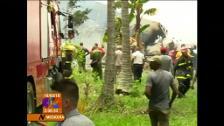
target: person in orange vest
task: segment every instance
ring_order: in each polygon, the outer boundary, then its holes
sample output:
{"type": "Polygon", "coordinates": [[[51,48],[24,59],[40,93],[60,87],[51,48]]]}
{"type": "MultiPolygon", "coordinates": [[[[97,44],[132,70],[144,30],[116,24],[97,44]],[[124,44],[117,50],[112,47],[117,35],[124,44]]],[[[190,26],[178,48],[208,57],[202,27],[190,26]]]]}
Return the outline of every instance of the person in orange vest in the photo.
{"type": "Polygon", "coordinates": [[[101,50],[96,46],[95,45],[92,49],[92,51],[90,53],[90,59],[92,60],[90,64],[93,70],[92,72],[96,74],[96,78],[95,78],[96,80],[98,76],[101,80],[102,78],[102,60],[103,54],[101,50]]]}

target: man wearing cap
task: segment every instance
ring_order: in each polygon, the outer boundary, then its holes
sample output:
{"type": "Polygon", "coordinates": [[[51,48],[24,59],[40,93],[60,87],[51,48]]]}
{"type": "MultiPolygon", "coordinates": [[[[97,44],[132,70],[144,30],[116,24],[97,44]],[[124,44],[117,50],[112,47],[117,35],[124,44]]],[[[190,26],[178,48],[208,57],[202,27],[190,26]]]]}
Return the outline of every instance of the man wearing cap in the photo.
{"type": "Polygon", "coordinates": [[[170,109],[175,98],[178,93],[178,89],[176,87],[174,83],[174,79],[171,73],[162,69],[161,68],[161,61],[159,56],[154,56],[154,57],[150,59],[150,67],[153,71],[151,72],[149,77],[148,77],[145,89],[145,94],[146,96],[149,100],[149,114],[151,121],[151,126],[169,126],[169,117],[170,109]],[[169,93],[169,87],[171,87],[172,91],[172,96],[170,100],[169,93]]]}
{"type": "Polygon", "coordinates": [[[193,74],[193,63],[192,58],[188,53],[188,48],[183,47],[182,49],[181,47],[181,52],[182,54],[179,59],[178,59],[176,64],[174,68],[174,75],[177,79],[179,83],[179,85],[178,89],[180,93],[179,97],[183,97],[189,89],[190,87],[190,82],[192,78],[193,74]]]}
{"type": "Polygon", "coordinates": [[[167,48],[162,47],[160,50],[161,52],[161,60],[162,64],[161,65],[161,69],[165,70],[169,72],[173,73],[173,65],[171,57],[167,55],[167,48]]]}

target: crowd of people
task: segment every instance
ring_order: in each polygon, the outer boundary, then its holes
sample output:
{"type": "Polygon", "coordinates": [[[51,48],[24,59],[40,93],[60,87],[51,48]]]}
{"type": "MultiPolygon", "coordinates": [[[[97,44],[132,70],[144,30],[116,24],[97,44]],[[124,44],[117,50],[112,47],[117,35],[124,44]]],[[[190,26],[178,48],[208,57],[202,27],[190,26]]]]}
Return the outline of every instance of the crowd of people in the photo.
{"type": "MultiPolygon", "coordinates": [[[[151,121],[151,126],[169,126],[169,117],[170,109],[174,100],[176,97],[181,98],[185,97],[186,94],[190,88],[194,89],[194,85],[197,79],[197,50],[196,45],[190,46],[192,47],[187,47],[186,44],[181,44],[180,49],[177,49],[177,45],[174,44],[174,42],[170,42],[167,47],[161,46],[160,51],[160,55],[156,55],[148,59],[144,56],[144,52],[141,51],[137,46],[131,54],[132,68],[134,80],[141,82],[142,74],[144,67],[144,63],[149,63],[150,69],[150,74],[147,79],[145,90],[145,94],[149,101],[149,108],[148,110],[151,121]],[[169,93],[169,87],[171,87],[173,94],[170,100],[169,93]]],[[[115,63],[118,72],[120,70],[121,64],[118,62],[121,60],[122,52],[119,46],[116,51],[116,59],[115,63]]],[[[149,69],[144,69],[147,70],[149,69]]]]}
{"type": "MultiPolygon", "coordinates": [[[[177,46],[172,42],[166,47],[161,46],[160,51],[160,55],[153,56],[148,60],[140,48],[136,47],[132,53],[131,51],[131,57],[133,77],[134,80],[141,82],[145,63],[149,63],[150,69],[151,70],[150,74],[147,78],[145,89],[145,94],[149,101],[149,108],[148,110],[151,121],[152,126],[169,126],[169,112],[173,102],[176,97],[181,98],[185,97],[187,92],[190,88],[194,89],[194,84],[197,79],[197,50],[195,45],[189,48],[184,44],[181,45],[180,49],[177,49],[177,46]],[[169,97],[169,86],[172,90],[172,98],[169,97]],[[175,81],[179,82],[178,83],[178,87],[176,87],[175,81]]],[[[76,56],[79,68],[79,72],[86,72],[86,56],[90,54],[91,61],[90,65],[97,78],[102,79],[103,74],[102,67],[102,59],[105,55],[105,51],[103,46],[99,47],[97,43],[89,50],[83,46],[83,42],[78,46],[71,42],[74,37],[72,32],[67,40],[62,47],[63,52],[62,57],[62,62],[61,64],[63,69],[62,72],[65,78],[71,79],[72,75],[72,70],[71,65],[72,59],[72,55],[76,56]]],[[[90,126],[94,125],[88,118],[81,115],[76,111],[76,108],[69,107],[70,105],[77,106],[78,94],[74,95],[70,94],[65,94],[69,96],[68,108],[64,109],[70,109],[70,112],[67,112],[67,116],[71,116],[69,114],[80,115],[75,118],[67,120],[65,120],[64,124],[68,124],[78,122],[77,125],[81,126],[82,123],[86,123],[86,126],[90,126]],[[76,98],[75,103],[71,102],[73,96],[76,98]],[[81,121],[77,121],[79,118],[81,121]],[[80,122],[83,120],[85,120],[84,122],[80,122]]],[[[115,59],[116,77],[121,72],[122,60],[122,46],[117,46],[115,53],[115,59]]],[[[77,87],[71,87],[74,83],[70,81],[61,81],[60,83],[66,88],[63,90],[67,90],[66,84],[70,89],[71,93],[77,93],[78,91],[77,87]],[[72,91],[73,88],[75,89],[72,91]]],[[[57,88],[58,83],[53,89],[60,91],[57,88]]],[[[60,92],[65,93],[64,91],[60,92]]]]}
{"type": "Polygon", "coordinates": [[[80,73],[85,72],[86,72],[86,56],[89,55],[90,55],[91,62],[90,65],[92,68],[92,72],[95,73],[95,78],[103,79],[102,78],[102,58],[104,57],[105,53],[104,47],[103,44],[100,48],[98,45],[98,43],[95,43],[91,50],[89,50],[86,48],[84,46],[83,42],[80,42],[79,45],[75,44],[74,40],[73,42],[74,36],[74,30],[73,32],[72,30],[68,32],[68,39],[62,43],[61,47],[62,53],[62,60],[60,64],[60,72],[63,73],[64,78],[67,79],[74,79],[74,77],[72,73],[73,70],[72,65],[73,61],[76,60],[78,67],[80,73]]]}
{"type": "Polygon", "coordinates": [[[190,88],[194,89],[194,84],[197,78],[197,52],[196,47],[195,45],[190,48],[187,48],[185,44],[182,44],[180,50],[179,49],[178,51],[176,47],[170,49],[162,47],[161,50],[161,55],[157,60],[153,60],[150,64],[151,69],[155,70],[154,71],[150,76],[148,79],[146,86],[146,96],[150,99],[149,106],[149,113],[151,121],[152,126],[158,126],[159,123],[160,125],[161,126],[169,126],[169,121],[168,114],[169,116],[169,111],[176,96],[177,94],[179,98],[185,97],[186,94],[190,88]],[[170,101],[169,98],[169,85],[171,88],[173,93],[170,101]],[[175,78],[178,82],[178,89],[175,84],[175,82],[174,84],[175,78]]]}

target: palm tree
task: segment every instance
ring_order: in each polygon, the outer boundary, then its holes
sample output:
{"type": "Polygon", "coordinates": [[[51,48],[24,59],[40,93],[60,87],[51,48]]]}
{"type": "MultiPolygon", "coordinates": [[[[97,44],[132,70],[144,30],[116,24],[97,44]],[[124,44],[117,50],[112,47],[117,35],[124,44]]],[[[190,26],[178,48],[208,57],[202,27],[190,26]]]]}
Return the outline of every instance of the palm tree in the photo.
{"type": "Polygon", "coordinates": [[[115,44],[114,40],[115,36],[115,26],[114,22],[115,18],[115,14],[113,6],[114,6],[114,0],[108,0],[107,7],[107,20],[108,38],[107,46],[106,59],[105,73],[104,80],[105,82],[102,89],[102,92],[99,98],[100,106],[99,106],[100,108],[104,107],[109,106],[114,103],[114,92],[115,74],[115,44]]]}
{"type": "Polygon", "coordinates": [[[122,64],[121,68],[120,79],[118,80],[120,88],[119,86],[118,89],[120,89],[125,92],[129,92],[129,89],[133,82],[131,67],[130,49],[129,34],[129,17],[128,6],[129,4],[127,0],[122,0],[122,28],[121,26],[122,34],[122,64]]]}

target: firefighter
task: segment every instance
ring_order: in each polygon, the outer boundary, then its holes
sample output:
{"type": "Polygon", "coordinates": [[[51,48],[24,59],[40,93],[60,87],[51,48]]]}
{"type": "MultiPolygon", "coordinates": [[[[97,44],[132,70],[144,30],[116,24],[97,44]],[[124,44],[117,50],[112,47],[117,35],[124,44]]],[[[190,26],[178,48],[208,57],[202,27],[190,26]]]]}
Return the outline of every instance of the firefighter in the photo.
{"type": "Polygon", "coordinates": [[[176,64],[174,68],[174,75],[177,79],[179,83],[179,85],[178,89],[180,93],[179,96],[179,98],[183,97],[189,89],[190,88],[190,84],[193,74],[193,63],[192,58],[189,54],[188,52],[188,48],[184,48],[186,47],[182,48],[181,47],[181,52],[182,54],[179,59],[178,59],[176,64]]]}
{"type": "Polygon", "coordinates": [[[94,46],[90,54],[90,59],[92,60],[90,64],[93,69],[93,70],[92,72],[96,74],[95,80],[96,79],[97,79],[98,76],[101,80],[102,78],[102,61],[103,53],[99,48],[95,47],[94,46]]]}
{"type": "MultiPolygon", "coordinates": [[[[187,52],[190,57],[194,57],[191,55],[191,50],[189,48],[188,49],[185,44],[181,44],[181,49],[182,49],[183,48],[187,48],[188,52],[187,50],[187,52]]],[[[179,50],[176,54],[176,60],[177,60],[181,57],[182,53],[181,50],[180,51],[179,50]]]]}
{"type": "Polygon", "coordinates": [[[68,33],[68,39],[63,43],[61,47],[62,53],[62,68],[63,76],[68,79],[72,79],[73,78],[72,73],[72,68],[71,66],[73,59],[74,54],[76,50],[76,47],[73,41],[72,40],[74,37],[74,32],[73,30],[69,30],[68,33]]]}

